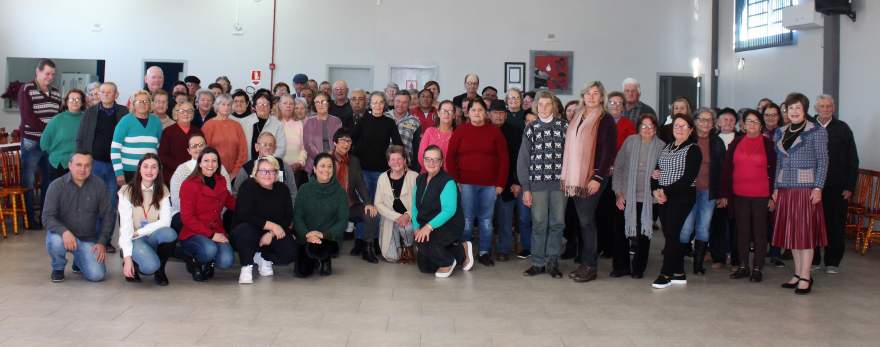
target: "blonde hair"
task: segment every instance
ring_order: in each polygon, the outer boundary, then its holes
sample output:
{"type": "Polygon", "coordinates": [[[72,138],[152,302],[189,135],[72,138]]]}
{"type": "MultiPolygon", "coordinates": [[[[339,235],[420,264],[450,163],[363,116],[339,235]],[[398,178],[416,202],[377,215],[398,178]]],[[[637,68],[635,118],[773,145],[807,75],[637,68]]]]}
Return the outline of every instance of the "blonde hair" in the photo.
{"type": "Polygon", "coordinates": [[[580,99],[578,102],[578,112],[585,110],[585,105],[583,101],[584,95],[592,88],[598,88],[601,98],[600,103],[602,107],[603,112],[607,111],[605,107],[606,92],[603,84],[599,81],[592,81],[587,83],[580,93],[580,99]]]}
{"type": "Polygon", "coordinates": [[[137,96],[144,95],[147,97],[148,102],[152,103],[152,95],[147,91],[142,89],[134,92],[133,96],[132,94],[130,101],[131,99],[132,106],[134,106],[134,103],[137,96]]]}
{"type": "Polygon", "coordinates": [[[271,156],[262,156],[255,161],[254,166],[252,172],[250,176],[251,178],[255,178],[259,169],[260,164],[264,163],[268,163],[272,166],[274,170],[279,171],[280,169],[280,165],[277,160],[277,159],[271,156]]]}

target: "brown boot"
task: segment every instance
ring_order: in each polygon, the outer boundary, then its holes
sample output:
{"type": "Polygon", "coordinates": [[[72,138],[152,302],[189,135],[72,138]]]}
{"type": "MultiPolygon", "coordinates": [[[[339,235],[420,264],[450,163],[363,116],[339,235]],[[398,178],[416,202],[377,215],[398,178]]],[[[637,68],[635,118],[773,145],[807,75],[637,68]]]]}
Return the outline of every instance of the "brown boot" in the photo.
{"type": "Polygon", "coordinates": [[[400,263],[405,264],[412,264],[415,259],[412,245],[408,247],[402,247],[401,252],[400,263]]]}
{"type": "Polygon", "coordinates": [[[574,281],[579,283],[588,282],[597,279],[597,269],[594,267],[590,267],[588,266],[582,271],[574,274],[572,278],[574,281]]]}

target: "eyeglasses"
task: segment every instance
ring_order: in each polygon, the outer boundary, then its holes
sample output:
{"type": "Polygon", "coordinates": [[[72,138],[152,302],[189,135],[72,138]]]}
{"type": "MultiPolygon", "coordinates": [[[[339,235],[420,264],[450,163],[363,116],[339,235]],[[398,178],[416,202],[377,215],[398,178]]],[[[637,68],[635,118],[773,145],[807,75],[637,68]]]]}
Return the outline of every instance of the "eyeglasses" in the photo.
{"type": "Polygon", "coordinates": [[[444,115],[453,115],[454,113],[454,111],[444,110],[442,109],[438,111],[439,114],[444,115]]]}
{"type": "Polygon", "coordinates": [[[352,143],[352,140],[350,138],[346,138],[342,137],[344,138],[339,138],[337,141],[337,142],[352,143]]]}
{"type": "Polygon", "coordinates": [[[439,163],[443,160],[440,158],[435,158],[427,157],[423,157],[424,162],[427,163],[436,164],[434,163],[439,163]]]}
{"type": "Polygon", "coordinates": [[[704,123],[711,123],[713,120],[709,118],[699,118],[698,117],[697,122],[704,123]]]}
{"type": "Polygon", "coordinates": [[[135,103],[133,104],[140,105],[146,105],[150,103],[148,100],[137,100],[133,102],[135,103]]]}
{"type": "Polygon", "coordinates": [[[257,142],[256,144],[264,148],[272,148],[274,149],[276,145],[274,144],[276,143],[261,143],[257,142]]]}
{"type": "Polygon", "coordinates": [[[82,99],[80,98],[69,98],[68,101],[71,102],[82,102],[82,99]]]}
{"type": "Polygon", "coordinates": [[[764,116],[767,117],[767,116],[772,117],[778,117],[781,115],[778,113],[765,113],[764,116]]]}
{"type": "Polygon", "coordinates": [[[349,98],[353,101],[364,101],[367,99],[364,97],[351,97],[353,98],[349,98]]]}
{"type": "Polygon", "coordinates": [[[194,110],[190,109],[180,109],[176,112],[179,114],[190,114],[194,113],[194,110]]]}
{"type": "Polygon", "coordinates": [[[690,128],[690,126],[688,125],[675,125],[674,124],[673,129],[678,130],[685,130],[690,128]]]}
{"type": "Polygon", "coordinates": [[[323,100],[319,101],[315,100],[314,103],[317,105],[328,105],[329,103],[329,101],[327,100],[323,100]]]}
{"type": "Polygon", "coordinates": [[[256,106],[267,107],[271,106],[267,103],[257,103],[256,106]]]}
{"type": "Polygon", "coordinates": [[[639,127],[642,129],[654,129],[655,127],[654,125],[648,124],[644,124],[639,127]]]}
{"type": "Polygon", "coordinates": [[[609,101],[608,104],[610,106],[619,106],[623,104],[620,102],[613,101],[609,101]]]}
{"type": "Polygon", "coordinates": [[[749,120],[745,120],[745,123],[750,124],[760,124],[760,121],[752,119],[747,119],[749,120]]]}
{"type": "Polygon", "coordinates": [[[265,176],[269,176],[277,174],[277,170],[257,170],[257,174],[265,176]]]}
{"type": "Polygon", "coordinates": [[[190,144],[188,147],[191,149],[197,149],[205,147],[207,145],[204,143],[199,143],[195,144],[190,144]]]}

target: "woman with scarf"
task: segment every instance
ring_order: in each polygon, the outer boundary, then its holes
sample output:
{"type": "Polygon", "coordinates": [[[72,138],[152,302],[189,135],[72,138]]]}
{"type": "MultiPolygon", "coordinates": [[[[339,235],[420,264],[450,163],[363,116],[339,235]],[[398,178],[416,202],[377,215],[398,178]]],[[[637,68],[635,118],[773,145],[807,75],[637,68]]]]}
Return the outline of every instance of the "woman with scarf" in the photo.
{"type": "Polygon", "coordinates": [[[373,198],[368,193],[367,187],[363,177],[360,161],[357,157],[349,153],[352,145],[351,135],[346,128],[339,128],[332,137],[334,145],[333,156],[335,160],[335,178],[348,195],[349,217],[350,221],[357,224],[359,228],[364,228],[363,241],[359,244],[360,252],[355,253],[356,248],[352,250],[352,255],[361,255],[362,259],[371,263],[377,263],[375,239],[378,233],[378,212],[373,203],[373,198]]]}
{"type": "Polygon", "coordinates": [[[605,89],[600,81],[592,81],[581,92],[581,98],[575,115],[570,122],[567,130],[563,160],[561,186],[566,196],[573,197],[580,224],[581,240],[583,247],[580,266],[568,275],[576,282],[588,282],[597,279],[597,228],[595,211],[602,193],[607,185],[606,180],[611,174],[611,169],[616,153],[617,130],[613,117],[606,112],[604,107],[605,89]]]}
{"type": "Polygon", "coordinates": [[[656,206],[651,195],[651,174],[657,163],[658,156],[665,143],[656,136],[659,125],[654,115],[643,113],[638,124],[638,135],[627,136],[614,163],[614,176],[612,182],[612,188],[615,193],[617,208],[623,211],[625,222],[623,230],[615,230],[612,236],[613,269],[609,277],[621,277],[629,274],[636,279],[642,278],[646,268],[656,213],[656,206]],[[630,262],[630,240],[635,240],[635,257],[630,262]]]}

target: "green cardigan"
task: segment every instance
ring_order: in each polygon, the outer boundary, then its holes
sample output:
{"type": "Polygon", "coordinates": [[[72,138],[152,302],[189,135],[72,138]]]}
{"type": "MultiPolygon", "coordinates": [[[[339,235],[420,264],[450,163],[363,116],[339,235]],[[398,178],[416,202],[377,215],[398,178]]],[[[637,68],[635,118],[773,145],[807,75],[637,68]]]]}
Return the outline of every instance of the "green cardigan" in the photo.
{"type": "Polygon", "coordinates": [[[75,150],[76,140],[77,134],[81,120],[81,112],[74,113],[69,111],[64,111],[54,116],[47,125],[40,140],[40,148],[47,153],[49,162],[54,169],[60,165],[67,169],[69,160],[75,150]]]}
{"type": "Polygon", "coordinates": [[[294,210],[294,226],[297,237],[301,242],[305,243],[305,235],[309,232],[315,230],[322,232],[325,239],[340,242],[347,227],[349,218],[348,196],[334,176],[330,182],[322,184],[315,181],[311,181],[298,188],[294,210]]]}

